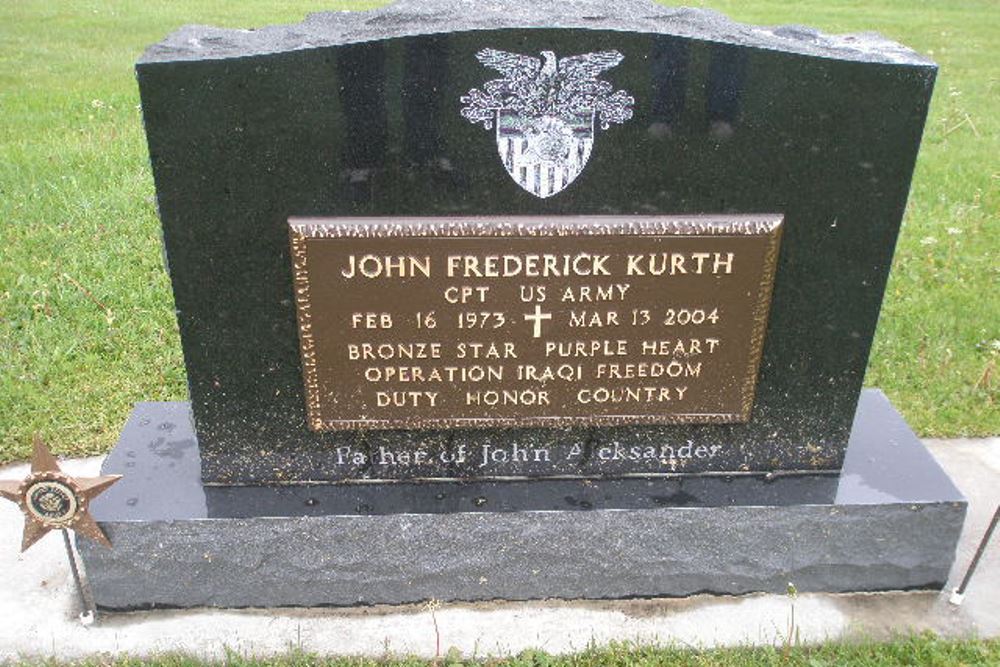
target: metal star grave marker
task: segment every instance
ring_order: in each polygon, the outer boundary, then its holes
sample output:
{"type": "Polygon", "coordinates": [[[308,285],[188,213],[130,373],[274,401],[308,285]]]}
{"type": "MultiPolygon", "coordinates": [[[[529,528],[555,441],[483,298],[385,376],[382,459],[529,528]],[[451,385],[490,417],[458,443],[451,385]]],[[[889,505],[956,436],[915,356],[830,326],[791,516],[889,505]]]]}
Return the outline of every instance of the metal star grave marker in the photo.
{"type": "Polygon", "coordinates": [[[25,518],[21,549],[23,553],[51,530],[60,529],[73,575],[85,609],[80,618],[86,623],[93,620],[94,605],[88,590],[81,580],[77,561],[66,529],[71,529],[110,548],[112,544],[89,512],[89,502],[119,480],[122,475],[112,475],[89,478],[74,478],[62,472],[56,460],[37,434],[33,443],[34,450],[31,465],[31,473],[23,481],[0,480],[0,496],[18,504],[25,518]]]}
{"type": "Polygon", "coordinates": [[[37,435],[34,440],[34,451],[31,463],[31,474],[22,481],[0,481],[0,496],[17,503],[25,516],[25,522],[21,550],[25,551],[51,530],[69,528],[110,548],[110,541],[94,520],[89,511],[89,502],[120,479],[120,475],[103,476],[92,478],[74,478],[62,472],[56,460],[42,441],[37,435]]]}

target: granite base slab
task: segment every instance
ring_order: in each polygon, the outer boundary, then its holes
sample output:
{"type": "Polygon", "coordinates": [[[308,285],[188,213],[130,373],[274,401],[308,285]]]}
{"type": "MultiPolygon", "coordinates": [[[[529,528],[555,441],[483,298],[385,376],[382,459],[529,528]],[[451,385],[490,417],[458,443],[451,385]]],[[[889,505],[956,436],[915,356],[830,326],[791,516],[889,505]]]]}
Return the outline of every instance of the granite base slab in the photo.
{"type": "Polygon", "coordinates": [[[138,404],[102,471],[126,477],[93,503],[92,512],[115,545],[110,550],[86,541],[78,542],[99,607],[109,609],[210,606],[243,607],[393,604],[430,600],[604,599],[786,591],[789,581],[799,590],[835,592],[941,588],[948,577],[966,511],[965,499],[880,391],[866,390],[861,396],[842,475],[746,475],[578,480],[293,485],[277,487],[215,487],[201,485],[198,447],[187,402],[138,404]]]}

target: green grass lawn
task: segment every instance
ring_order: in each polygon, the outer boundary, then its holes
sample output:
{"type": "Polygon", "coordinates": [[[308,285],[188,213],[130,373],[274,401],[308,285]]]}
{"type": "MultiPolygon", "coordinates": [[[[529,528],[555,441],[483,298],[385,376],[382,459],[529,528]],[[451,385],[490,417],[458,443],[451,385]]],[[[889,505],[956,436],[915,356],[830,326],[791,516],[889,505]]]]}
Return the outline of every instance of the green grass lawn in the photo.
{"type": "Polygon", "coordinates": [[[125,657],[110,658],[104,657],[71,663],[50,661],[13,663],[20,665],[103,667],[248,667],[452,667],[480,665],[491,667],[855,667],[879,667],[902,666],[927,667],[994,666],[1000,664],[1000,641],[942,640],[929,633],[899,638],[885,643],[862,642],[854,643],[832,642],[817,646],[791,646],[711,649],[669,648],[642,646],[625,643],[592,649],[566,656],[554,656],[538,651],[526,651],[516,656],[501,658],[469,657],[450,652],[437,660],[387,656],[377,659],[351,658],[323,658],[305,653],[293,653],[275,658],[251,659],[231,652],[224,661],[204,661],[180,654],[142,660],[125,657]]]}
{"type": "MultiPolygon", "coordinates": [[[[380,2],[250,0],[208,3],[191,0],[14,0],[0,4],[0,347],[0,461],[26,458],[32,432],[41,432],[59,454],[97,454],[111,447],[134,401],[185,399],[184,371],[168,281],[162,266],[158,227],[132,65],[145,46],[186,22],[245,27],[300,20],[307,12],[327,8],[364,9],[380,2]]],[[[876,30],[935,57],[941,72],[866,383],[883,388],[919,433],[928,437],[1000,433],[997,397],[1000,351],[998,192],[1000,177],[997,115],[1000,21],[995,0],[811,0],[807,2],[712,0],[702,3],[747,22],[811,24],[829,32],[876,30]]]]}

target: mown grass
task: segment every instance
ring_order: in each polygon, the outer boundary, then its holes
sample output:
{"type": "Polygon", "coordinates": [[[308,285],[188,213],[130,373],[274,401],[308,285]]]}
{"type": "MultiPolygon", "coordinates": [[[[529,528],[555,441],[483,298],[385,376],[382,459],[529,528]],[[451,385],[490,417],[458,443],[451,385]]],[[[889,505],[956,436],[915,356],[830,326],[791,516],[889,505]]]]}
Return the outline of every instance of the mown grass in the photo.
{"type": "Polygon", "coordinates": [[[563,656],[555,656],[539,651],[526,651],[514,656],[499,658],[465,656],[452,652],[433,660],[408,657],[385,656],[380,658],[325,658],[302,652],[292,652],[284,656],[264,658],[251,658],[230,652],[225,660],[205,661],[188,656],[166,654],[155,658],[99,657],[77,662],[49,661],[21,661],[17,665],[45,665],[51,667],[136,667],[143,665],[162,667],[418,667],[430,666],[451,667],[482,665],[492,667],[761,667],[870,667],[909,666],[932,667],[984,666],[1000,664],[1000,641],[946,640],[927,633],[895,639],[886,643],[864,642],[854,643],[834,642],[813,646],[746,647],[711,649],[669,648],[620,643],[563,656]]]}
{"type": "MultiPolygon", "coordinates": [[[[0,5],[0,461],[26,458],[32,432],[40,431],[60,454],[81,455],[107,451],[135,401],[184,399],[184,372],[169,285],[162,266],[157,221],[131,65],[144,47],[186,22],[246,27],[297,20],[318,9],[365,9],[379,2],[249,0],[212,3],[185,0],[85,0],[74,2],[19,0],[0,5]]],[[[998,201],[997,60],[998,13],[992,0],[933,2],[922,0],[810,0],[806,2],[713,0],[701,3],[748,22],[809,24],[833,32],[874,29],[936,57],[942,69],[866,383],[883,388],[921,435],[932,436],[995,434],[1000,432],[997,385],[1000,332],[998,201]]]]}

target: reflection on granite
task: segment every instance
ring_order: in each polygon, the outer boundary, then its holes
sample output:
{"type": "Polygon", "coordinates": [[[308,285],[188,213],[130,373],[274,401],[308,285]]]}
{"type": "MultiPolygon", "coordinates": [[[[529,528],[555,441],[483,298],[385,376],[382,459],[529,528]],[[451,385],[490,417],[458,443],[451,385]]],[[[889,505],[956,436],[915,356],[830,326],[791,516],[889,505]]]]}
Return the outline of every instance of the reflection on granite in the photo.
{"type": "Polygon", "coordinates": [[[142,403],[137,406],[118,444],[103,466],[103,472],[126,475],[122,481],[95,501],[93,511],[98,520],[141,521],[199,518],[289,517],[302,516],[417,514],[477,512],[636,510],[678,507],[775,506],[828,504],[851,505],[961,501],[963,497],[880,392],[868,389],[862,395],[842,476],[806,474],[762,475],[720,475],[620,478],[422,482],[380,482],[267,486],[203,486],[199,479],[200,463],[188,403],[142,403]]]}
{"type": "Polygon", "coordinates": [[[79,544],[99,607],[110,609],[213,606],[238,607],[397,604],[424,600],[585,599],[783,592],[792,581],[799,591],[863,591],[940,588],[948,577],[967,504],[879,391],[863,392],[843,477],[808,475],[781,476],[768,480],[753,476],[425,483],[313,484],[266,487],[206,487],[200,483],[198,453],[192,442],[189,407],[183,403],[150,403],[138,405],[120,442],[105,464],[105,472],[125,472],[126,478],[95,501],[92,511],[115,545],[112,550],[82,540],[79,544]]]}

